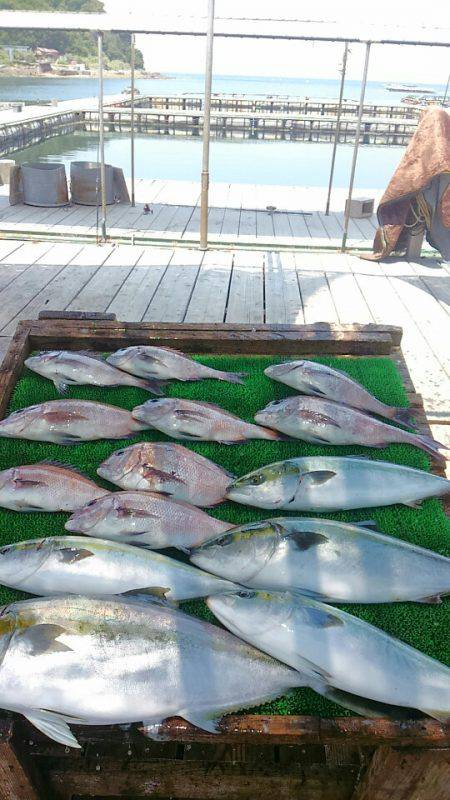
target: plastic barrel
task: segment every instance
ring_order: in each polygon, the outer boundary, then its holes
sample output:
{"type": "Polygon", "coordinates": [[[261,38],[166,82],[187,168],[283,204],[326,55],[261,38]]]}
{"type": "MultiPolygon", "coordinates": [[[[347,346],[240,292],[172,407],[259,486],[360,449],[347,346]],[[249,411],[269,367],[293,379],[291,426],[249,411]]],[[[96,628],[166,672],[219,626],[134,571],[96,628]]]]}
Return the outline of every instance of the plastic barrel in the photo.
{"type": "MultiPolygon", "coordinates": [[[[101,205],[101,186],[100,165],[95,162],[79,161],[71,162],[70,177],[71,175],[71,198],[73,203],[92,206],[101,205]]],[[[114,171],[111,165],[105,164],[105,181],[106,201],[107,205],[115,203],[113,182],[114,178],[114,171]]]]}
{"type": "Polygon", "coordinates": [[[66,205],[69,203],[66,174],[64,165],[60,163],[31,163],[29,164],[22,164],[21,170],[23,189],[23,202],[28,205],[47,207],[58,207],[66,205]]]}

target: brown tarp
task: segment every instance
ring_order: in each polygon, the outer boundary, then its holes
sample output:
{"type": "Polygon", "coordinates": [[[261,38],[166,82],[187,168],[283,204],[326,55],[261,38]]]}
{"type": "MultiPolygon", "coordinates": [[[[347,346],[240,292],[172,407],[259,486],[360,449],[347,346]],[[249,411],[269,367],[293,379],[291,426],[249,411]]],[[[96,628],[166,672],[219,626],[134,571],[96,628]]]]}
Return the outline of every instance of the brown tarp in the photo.
{"type": "Polygon", "coordinates": [[[378,206],[377,215],[380,226],[375,235],[372,254],[363,257],[373,260],[381,260],[395,250],[411,211],[411,203],[434,178],[450,171],[450,115],[441,107],[433,106],[422,112],[417,129],[411,140],[401,161],[389,183],[378,206]]]}

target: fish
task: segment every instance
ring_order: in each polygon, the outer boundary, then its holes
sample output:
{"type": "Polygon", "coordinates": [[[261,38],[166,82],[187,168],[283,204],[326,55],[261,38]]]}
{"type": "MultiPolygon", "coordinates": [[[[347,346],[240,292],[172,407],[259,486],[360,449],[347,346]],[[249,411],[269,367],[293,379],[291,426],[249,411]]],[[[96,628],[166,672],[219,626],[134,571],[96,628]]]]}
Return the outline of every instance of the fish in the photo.
{"type": "Polygon", "coordinates": [[[148,547],[154,549],[173,547],[186,551],[231,528],[231,524],[210,516],[196,507],[185,502],[177,501],[158,493],[142,491],[121,491],[106,495],[98,500],[93,500],[77,510],[65,524],[66,530],[99,538],[109,539],[148,547]]]}
{"type": "Polygon", "coordinates": [[[40,511],[53,512],[60,511],[71,512],[83,506],[87,503],[105,496],[109,493],[71,466],[57,463],[44,461],[35,464],[16,466],[0,472],[0,506],[6,508],[17,511],[40,511]]]}
{"type": "Polygon", "coordinates": [[[308,396],[294,396],[279,400],[273,401],[254,416],[256,422],[279,431],[290,437],[294,437],[314,444],[325,445],[360,445],[376,448],[384,447],[392,443],[409,444],[423,450],[436,460],[445,463],[446,457],[438,449],[446,447],[427,436],[409,432],[384,422],[356,409],[336,402],[308,396]]]}
{"type": "Polygon", "coordinates": [[[447,666],[353,615],[316,600],[287,592],[257,592],[248,590],[232,594],[218,595],[207,599],[207,605],[224,626],[236,635],[293,668],[319,677],[337,689],[382,703],[417,709],[442,722],[450,722],[450,670],[447,666]]]}
{"type": "Polygon", "coordinates": [[[288,385],[303,394],[317,396],[322,398],[339,402],[357,409],[381,416],[408,427],[415,427],[410,409],[390,406],[378,400],[370,392],[344,372],[317,362],[302,359],[269,366],[264,370],[264,374],[272,379],[288,385]]]}
{"type": "Polygon", "coordinates": [[[70,351],[45,351],[36,355],[28,357],[24,363],[31,370],[52,381],[60,394],[66,394],[69,385],[91,385],[103,387],[120,386],[130,386],[143,389],[158,395],[163,395],[162,386],[157,381],[145,380],[127,374],[109,364],[102,358],[96,355],[70,351]]]}
{"type": "Polygon", "coordinates": [[[179,350],[165,347],[138,345],[119,350],[111,354],[107,358],[108,363],[126,372],[145,378],[155,378],[161,380],[167,380],[174,379],[182,381],[193,381],[205,379],[213,379],[238,384],[243,384],[246,373],[238,372],[232,372],[217,370],[196,361],[179,350]]]}
{"type": "Polygon", "coordinates": [[[450,481],[430,473],[394,463],[367,459],[360,457],[338,457],[318,456],[294,458],[266,465],[233,482],[227,491],[226,497],[237,502],[262,508],[324,512],[391,505],[398,503],[417,508],[423,499],[450,493],[450,481]]]}
{"type": "Polygon", "coordinates": [[[219,627],[169,607],[131,596],[104,598],[89,596],[67,595],[32,599],[13,603],[3,608],[0,618],[0,707],[23,715],[33,725],[52,739],[66,746],[79,748],[80,744],[68,725],[106,725],[142,722],[149,731],[156,728],[168,717],[179,716],[208,732],[219,732],[221,716],[277,698],[305,681],[300,674],[247,644],[219,627]]]}
{"type": "Polygon", "coordinates": [[[354,524],[326,519],[310,518],[279,517],[238,526],[192,549],[190,555],[191,562],[202,569],[251,588],[284,591],[298,591],[315,599],[333,603],[386,603],[412,601],[426,603],[439,603],[444,595],[450,594],[450,559],[432,551],[368,528],[370,521],[354,524]]]}
{"type": "Polygon", "coordinates": [[[97,475],[126,490],[140,490],[157,492],[173,499],[204,507],[211,507],[224,501],[226,491],[234,479],[232,474],[208,459],[176,443],[165,443],[143,442],[113,452],[97,469],[97,475]]]}
{"type": "Polygon", "coordinates": [[[215,404],[193,401],[177,398],[163,398],[156,400],[150,400],[132,410],[133,417],[162,432],[174,438],[195,441],[215,441],[225,444],[242,443],[252,439],[279,440],[280,435],[270,430],[248,423],[215,404]]]}
{"type": "Polygon", "coordinates": [[[236,584],[209,574],[190,565],[144,548],[137,548],[125,543],[68,535],[25,541],[4,546],[0,550],[0,584],[38,595],[48,596],[72,593],[106,596],[131,592],[145,593],[176,602],[236,589],[236,584]]]}
{"type": "Polygon", "coordinates": [[[89,401],[63,399],[44,402],[14,411],[7,417],[0,421],[0,437],[16,438],[51,442],[65,445],[76,444],[80,442],[99,439],[117,439],[128,438],[149,427],[141,421],[136,420],[129,411],[115,406],[89,401]]]}

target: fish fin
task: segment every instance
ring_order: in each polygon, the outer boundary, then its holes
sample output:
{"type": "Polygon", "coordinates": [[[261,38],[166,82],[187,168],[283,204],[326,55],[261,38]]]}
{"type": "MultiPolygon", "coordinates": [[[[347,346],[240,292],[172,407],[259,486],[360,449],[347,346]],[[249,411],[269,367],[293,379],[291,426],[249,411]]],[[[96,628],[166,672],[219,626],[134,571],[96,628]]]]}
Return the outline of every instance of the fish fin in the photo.
{"type": "Polygon", "coordinates": [[[296,531],[289,534],[285,537],[294,542],[298,550],[305,551],[311,547],[323,544],[329,541],[328,537],[320,533],[312,531],[296,531]]]}
{"type": "Polygon", "coordinates": [[[180,716],[196,727],[213,734],[221,733],[219,724],[220,722],[220,717],[211,717],[210,715],[199,712],[189,711],[184,710],[179,712],[178,716],[180,716]]]}
{"type": "Polygon", "coordinates": [[[327,481],[336,476],[336,472],[329,470],[317,470],[313,471],[307,472],[301,480],[307,478],[309,482],[316,486],[324,485],[327,481]]]}
{"type": "Polygon", "coordinates": [[[21,506],[20,509],[21,512],[32,513],[46,511],[44,510],[47,510],[42,507],[37,506],[33,506],[29,505],[31,506],[21,506]]]}
{"type": "Polygon", "coordinates": [[[93,556],[96,554],[87,548],[82,548],[72,547],[68,546],[70,547],[65,547],[58,550],[58,553],[60,557],[60,561],[65,564],[72,564],[93,556]]]}
{"type": "Polygon", "coordinates": [[[200,411],[185,409],[178,409],[174,412],[174,416],[178,419],[185,421],[192,422],[203,422],[207,417],[206,413],[200,411]]]}
{"type": "Polygon", "coordinates": [[[33,487],[46,485],[44,481],[37,481],[25,479],[15,478],[13,482],[17,488],[29,488],[33,487]]]}
{"type": "Polygon", "coordinates": [[[411,410],[407,408],[395,408],[395,414],[391,417],[392,421],[407,427],[414,428],[416,427],[415,419],[411,410]]]}
{"type": "Polygon", "coordinates": [[[140,587],[139,589],[133,590],[124,594],[142,595],[149,596],[156,599],[165,601],[167,600],[166,596],[170,591],[170,587],[158,586],[151,586],[147,587],[140,587]]]}
{"type": "MultiPolygon", "coordinates": [[[[313,627],[318,628],[323,628],[343,626],[345,623],[337,616],[329,611],[320,608],[306,607],[303,610],[303,620],[305,624],[309,624],[313,627]]],[[[297,593],[301,595],[301,592],[297,593]]]]}
{"type": "Polygon", "coordinates": [[[363,521],[359,521],[351,523],[357,527],[359,527],[370,530],[379,532],[378,524],[377,524],[376,520],[365,520],[363,521]]]}
{"type": "Polygon", "coordinates": [[[57,444],[66,446],[67,445],[74,445],[82,443],[82,442],[87,441],[81,437],[74,435],[65,433],[60,439],[59,437],[53,441],[57,444]]]}
{"type": "Polygon", "coordinates": [[[300,654],[296,653],[296,670],[304,674],[309,678],[317,681],[317,679],[326,683],[332,678],[332,675],[322,668],[304,657],[300,654]]]}
{"type": "Polygon", "coordinates": [[[326,698],[352,711],[365,717],[374,719],[379,718],[395,720],[404,719],[409,719],[411,716],[411,709],[403,709],[394,705],[386,704],[341,690],[329,684],[321,685],[320,682],[309,687],[326,698]]]}
{"type": "Polygon", "coordinates": [[[104,358],[103,354],[96,351],[82,350],[77,350],[75,354],[80,355],[86,356],[95,360],[99,361],[103,363],[106,363],[107,359],[104,358]]]}
{"type": "Polygon", "coordinates": [[[71,731],[66,721],[57,713],[43,710],[34,710],[29,712],[22,712],[24,717],[35,727],[47,736],[60,744],[79,749],[81,749],[81,746],[71,731]]]}
{"type": "Polygon", "coordinates": [[[114,509],[116,513],[117,517],[122,519],[131,518],[155,518],[156,515],[150,512],[143,509],[138,509],[128,508],[121,503],[120,498],[114,498],[114,509]]]}
{"type": "Polygon", "coordinates": [[[432,709],[420,708],[419,710],[431,717],[435,719],[444,724],[450,724],[450,712],[447,708],[446,710],[442,709],[432,709]]]}
{"type": "Polygon", "coordinates": [[[245,384],[245,379],[249,374],[245,372],[230,372],[216,371],[219,373],[210,377],[223,381],[229,382],[233,384],[245,384]]]}
{"type": "Polygon", "coordinates": [[[443,603],[442,602],[442,598],[438,593],[437,595],[433,595],[421,598],[416,600],[416,602],[426,604],[431,604],[435,605],[443,603]]]}
{"type": "Polygon", "coordinates": [[[155,379],[141,379],[141,384],[142,388],[149,391],[157,396],[164,396],[166,388],[168,381],[159,381],[155,379]]]}
{"type": "Polygon", "coordinates": [[[56,624],[46,623],[43,623],[32,626],[19,635],[22,642],[26,643],[29,655],[36,656],[57,652],[64,652],[73,650],[67,645],[58,641],[58,637],[68,632],[65,628],[56,624]]]}
{"type": "Polygon", "coordinates": [[[68,389],[68,382],[66,381],[61,381],[57,379],[54,379],[53,382],[55,387],[59,394],[63,396],[67,395],[68,389]]]}
{"type": "Polygon", "coordinates": [[[420,509],[422,506],[422,500],[413,500],[411,501],[403,501],[403,503],[402,504],[408,507],[415,509],[420,509]]]}
{"type": "Polygon", "coordinates": [[[128,599],[134,600],[146,603],[150,603],[166,607],[178,609],[179,605],[179,602],[166,597],[166,592],[171,590],[167,587],[153,587],[149,588],[142,588],[125,592],[121,594],[128,599]]]}
{"type": "Polygon", "coordinates": [[[143,472],[143,477],[146,479],[154,478],[158,478],[163,481],[171,482],[183,484],[187,483],[182,479],[172,474],[155,468],[148,464],[142,464],[143,472]]]}
{"type": "Polygon", "coordinates": [[[302,382],[303,389],[302,394],[310,394],[319,396],[326,397],[326,393],[316,386],[310,382],[302,382]]]}
{"type": "Polygon", "coordinates": [[[332,427],[341,428],[341,425],[335,420],[328,415],[313,411],[308,410],[304,410],[299,412],[300,418],[309,422],[312,422],[316,424],[323,424],[328,425],[332,427]]]}
{"type": "Polygon", "coordinates": [[[322,445],[329,445],[333,443],[328,438],[319,436],[317,434],[313,435],[309,434],[307,440],[305,439],[308,443],[322,445]]]}
{"type": "Polygon", "coordinates": [[[440,452],[440,449],[446,449],[448,454],[448,448],[443,444],[426,435],[418,434],[414,434],[414,442],[411,441],[411,443],[423,450],[440,462],[445,463],[447,458],[444,454],[440,452]]]}

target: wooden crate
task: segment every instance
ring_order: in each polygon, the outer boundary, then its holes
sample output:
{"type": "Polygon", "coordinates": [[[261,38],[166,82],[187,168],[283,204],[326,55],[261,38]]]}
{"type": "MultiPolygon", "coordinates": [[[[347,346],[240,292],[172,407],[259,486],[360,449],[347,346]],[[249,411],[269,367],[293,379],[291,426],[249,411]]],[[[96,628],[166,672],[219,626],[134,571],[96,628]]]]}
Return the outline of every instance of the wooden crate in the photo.
{"type": "MultiPolygon", "coordinates": [[[[116,727],[77,727],[77,735],[84,748],[75,752],[48,739],[21,718],[0,712],[0,800],[60,800],[115,797],[199,800],[247,800],[271,798],[313,800],[443,800],[450,798],[450,727],[428,718],[402,721],[348,717],[271,716],[249,715],[224,717],[218,736],[202,732],[180,718],[171,718],[160,728],[164,742],[151,742],[141,735],[136,725],[127,730],[116,727]]],[[[32,350],[61,348],[106,351],[133,344],[155,343],[197,353],[272,354],[283,356],[337,355],[357,357],[388,356],[400,370],[420,431],[430,433],[420,396],[416,394],[400,348],[401,328],[372,325],[184,325],[165,323],[120,323],[113,315],[47,312],[37,321],[21,321],[0,370],[0,418],[4,415],[25,359],[32,350]]]]}

